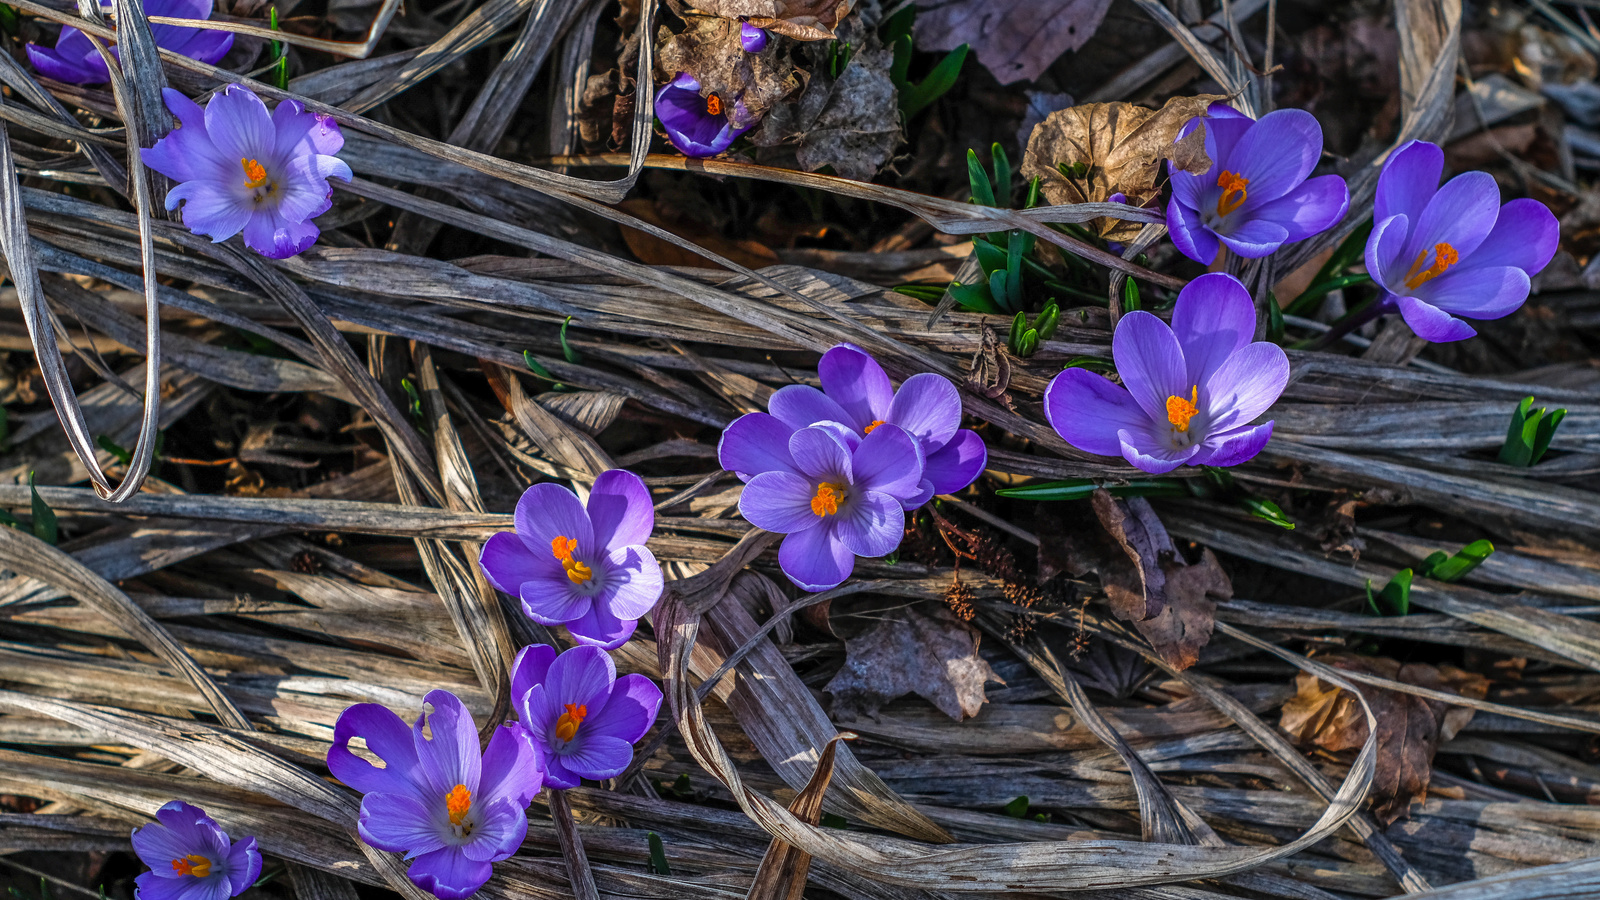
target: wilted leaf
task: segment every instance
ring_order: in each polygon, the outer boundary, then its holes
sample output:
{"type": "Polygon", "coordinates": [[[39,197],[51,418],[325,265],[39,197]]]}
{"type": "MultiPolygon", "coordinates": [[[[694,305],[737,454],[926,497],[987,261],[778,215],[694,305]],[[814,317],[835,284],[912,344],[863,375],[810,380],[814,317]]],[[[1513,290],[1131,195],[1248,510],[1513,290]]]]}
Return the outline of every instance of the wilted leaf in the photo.
{"type": "Polygon", "coordinates": [[[1011,378],[1009,355],[993,328],[984,323],[981,330],[980,345],[969,363],[968,386],[985,397],[996,399],[1005,394],[1011,378]]]}
{"type": "Polygon", "coordinates": [[[1003,84],[1035,79],[1064,52],[1078,49],[1096,32],[1110,4],[1110,0],[917,0],[924,9],[915,23],[916,45],[922,49],[948,50],[965,43],[971,45],[981,63],[1003,84]]]}
{"type": "Polygon", "coordinates": [[[693,0],[692,5],[701,11],[732,19],[748,19],[753,25],[802,41],[828,40],[835,37],[835,29],[850,11],[853,0],[693,0]]]}
{"type": "Polygon", "coordinates": [[[920,695],[957,721],[975,715],[986,701],[984,686],[987,681],[1004,683],[978,654],[979,633],[940,605],[931,616],[905,607],[886,611],[876,625],[858,637],[846,641],[845,667],[823,689],[833,695],[835,717],[846,719],[876,715],[883,704],[911,692],[920,695]]]}
{"type": "MultiPolygon", "coordinates": [[[[1203,172],[1212,166],[1204,151],[1202,128],[1180,143],[1176,136],[1185,124],[1224,97],[1213,95],[1172,98],[1159,111],[1123,102],[1079,105],[1049,114],[1029,138],[1022,169],[1025,178],[1043,177],[1042,190],[1052,204],[1103,202],[1120,192],[1131,206],[1147,206],[1157,200],[1164,177],[1163,160],[1174,159],[1186,172],[1203,172]]],[[[1096,221],[1097,232],[1110,240],[1131,240],[1142,227],[1142,223],[1105,219],[1096,221]]]]}
{"type": "MultiPolygon", "coordinates": [[[[770,843],[745,900],[802,900],[811,861],[811,855],[775,837],[770,843]]],[[[854,735],[847,732],[835,737],[827,743],[810,780],[789,806],[789,811],[807,823],[815,825],[823,820],[823,803],[834,769],[838,741],[853,739],[854,735]]]]}
{"type": "Polygon", "coordinates": [[[682,72],[690,73],[701,84],[701,96],[719,95],[730,121],[735,114],[734,97],[746,112],[745,122],[763,115],[777,103],[800,87],[800,79],[786,51],[770,49],[760,54],[745,52],[740,43],[740,22],[734,19],[691,16],[683,33],[675,34],[663,27],[658,34],[657,65],[663,78],[670,79],[682,72]]]}
{"type": "MultiPolygon", "coordinates": [[[[1362,690],[1378,722],[1376,771],[1373,786],[1373,813],[1385,826],[1404,815],[1412,800],[1425,799],[1433,758],[1439,745],[1452,738],[1472,719],[1474,709],[1450,706],[1434,700],[1364,685],[1362,690]]],[[[1367,739],[1367,723],[1353,694],[1327,684],[1311,674],[1302,672],[1296,677],[1297,695],[1283,705],[1279,726],[1302,744],[1336,752],[1360,747],[1367,739]]],[[[1390,658],[1332,654],[1319,657],[1320,662],[1342,669],[1379,675],[1395,681],[1480,699],[1486,695],[1489,682],[1485,677],[1450,666],[1436,667],[1422,663],[1404,664],[1390,658]]]]}
{"type": "Polygon", "coordinates": [[[890,74],[894,52],[884,47],[874,31],[864,28],[850,36],[851,57],[837,79],[831,79],[821,66],[814,72],[797,102],[774,108],[753,140],[760,147],[796,145],[796,162],[805,171],[816,171],[830,165],[838,176],[867,182],[889,161],[903,138],[896,90],[890,74]]]}

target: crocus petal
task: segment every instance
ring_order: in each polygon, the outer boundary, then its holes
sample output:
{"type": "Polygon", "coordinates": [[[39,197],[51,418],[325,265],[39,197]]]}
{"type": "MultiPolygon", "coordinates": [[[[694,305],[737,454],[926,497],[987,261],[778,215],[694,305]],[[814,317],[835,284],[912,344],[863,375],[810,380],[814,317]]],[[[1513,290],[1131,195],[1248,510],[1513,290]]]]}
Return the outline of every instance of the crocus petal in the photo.
{"type": "Polygon", "coordinates": [[[1337,175],[1326,175],[1307,180],[1283,197],[1267,203],[1251,212],[1253,218],[1270,222],[1284,228],[1287,233],[1286,242],[1297,242],[1325,230],[1343,218],[1349,206],[1349,192],[1345,181],[1337,175]]]}
{"type": "Polygon", "coordinates": [[[334,178],[348,182],[352,177],[352,172],[347,163],[333,156],[307,155],[291,159],[285,170],[285,175],[280,185],[281,191],[276,212],[278,216],[289,223],[300,224],[325,213],[331,206],[331,190],[328,179],[334,178]]]}
{"type": "Polygon", "coordinates": [[[914,439],[897,425],[887,423],[876,428],[864,438],[852,457],[852,490],[880,491],[895,497],[908,496],[915,492],[922,478],[922,457],[914,439]]]}
{"type": "Polygon", "coordinates": [[[1451,314],[1477,319],[1495,319],[1508,315],[1523,305],[1531,289],[1530,277],[1520,267],[1504,266],[1489,268],[1476,267],[1457,272],[1449,272],[1423,285],[1415,293],[1418,300],[1451,314]]]}
{"type": "MultiPolygon", "coordinates": [[[[224,900],[229,896],[230,887],[227,879],[215,878],[199,879],[162,877],[156,873],[160,870],[153,870],[141,874],[135,878],[137,900],[224,900]]],[[[170,859],[164,863],[165,871],[170,872],[170,859]]]]}
{"type": "Polygon", "coordinates": [[[565,624],[570,636],[578,643],[603,650],[614,650],[626,643],[637,628],[637,619],[619,617],[606,605],[595,603],[587,614],[565,624]]]}
{"type": "Polygon", "coordinates": [[[561,762],[569,772],[583,778],[598,780],[615,777],[623,772],[633,760],[633,742],[606,735],[593,734],[583,735],[580,727],[580,736],[570,747],[570,752],[561,754],[561,762]]]}
{"type": "Polygon", "coordinates": [[[662,689],[648,678],[639,674],[628,674],[617,679],[603,708],[585,720],[581,729],[590,736],[602,735],[617,738],[632,745],[645,735],[657,717],[663,698],[662,689]]]}
{"type": "Polygon", "coordinates": [[[522,602],[524,612],[531,619],[543,625],[551,626],[569,623],[587,615],[593,607],[593,597],[577,590],[576,585],[562,572],[558,574],[539,573],[532,576],[520,586],[517,595],[522,602]]]}
{"type": "Polygon", "coordinates": [[[230,159],[257,159],[272,153],[276,143],[276,134],[271,117],[261,99],[249,90],[238,85],[230,85],[208,102],[205,113],[207,133],[223,157],[230,159]]]}
{"type": "Polygon", "coordinates": [[[846,423],[851,419],[840,405],[819,389],[806,385],[788,385],[774,392],[768,403],[769,413],[793,429],[804,428],[819,422],[830,421],[846,423]]]}
{"type": "Polygon", "coordinates": [[[543,767],[540,750],[525,727],[514,723],[505,723],[495,731],[483,753],[478,791],[474,795],[474,803],[492,803],[501,799],[508,799],[523,809],[541,789],[543,780],[543,767]]]}
{"type": "Polygon", "coordinates": [[[734,472],[745,482],[762,472],[777,471],[796,472],[793,460],[788,451],[788,442],[795,429],[772,415],[764,413],[751,413],[740,417],[725,429],[720,439],[718,449],[719,463],[723,469],[734,472]]]}
{"type": "Polygon", "coordinates": [[[789,452],[799,472],[811,478],[832,482],[841,481],[848,483],[853,481],[853,474],[850,450],[841,438],[828,428],[813,426],[796,431],[789,439],[789,452]]]}
{"type": "Polygon", "coordinates": [[[1287,385],[1290,369],[1286,355],[1280,346],[1266,342],[1256,342],[1248,345],[1229,357],[1201,387],[1201,404],[1206,411],[1205,426],[1208,432],[1224,432],[1251,422],[1275,403],[1287,385]]]}
{"type": "Polygon", "coordinates": [[[418,771],[435,796],[444,797],[458,784],[470,791],[477,790],[481,771],[481,756],[476,728],[469,712],[453,693],[443,690],[432,690],[425,696],[424,701],[433,711],[425,716],[431,737],[425,738],[423,734],[424,717],[420,717],[412,727],[419,761],[418,771]]]}
{"type": "Polygon", "coordinates": [[[90,54],[68,54],[62,52],[62,45],[66,43],[69,31],[76,35],[82,33],[67,26],[63,31],[56,48],[52,50],[30,43],[25,47],[29,60],[40,74],[58,81],[75,84],[99,84],[110,80],[109,71],[100,55],[91,48],[90,54]]]}
{"type": "Polygon", "coordinates": [[[1398,215],[1378,220],[1366,244],[1364,258],[1368,271],[1376,283],[1387,290],[1403,292],[1408,290],[1403,283],[1409,262],[1401,265],[1401,257],[1408,239],[1410,225],[1406,215],[1398,215]]]}
{"type": "Polygon", "coordinates": [[[386,707],[372,703],[351,705],[341,713],[335,725],[333,744],[328,752],[327,763],[331,774],[360,793],[407,793],[419,790],[425,783],[417,772],[419,762],[411,729],[400,717],[386,707]],[[349,750],[349,742],[357,736],[363,739],[369,752],[385,763],[381,769],[349,750]]]}
{"type": "Polygon", "coordinates": [[[1174,246],[1187,257],[1208,266],[1215,258],[1221,246],[1216,236],[1204,223],[1196,210],[1179,202],[1175,195],[1169,202],[1167,213],[1167,224],[1174,246]]]}
{"type": "Polygon", "coordinates": [[[190,848],[187,852],[192,853],[198,852],[213,859],[221,859],[229,853],[229,843],[227,837],[218,824],[200,808],[182,801],[171,801],[159,808],[156,814],[158,822],[172,832],[177,840],[190,848]]]}
{"type": "Polygon", "coordinates": [[[1235,253],[1244,258],[1259,258],[1275,252],[1288,239],[1289,233],[1285,227],[1275,222],[1256,218],[1244,218],[1245,213],[1238,213],[1227,225],[1225,230],[1217,232],[1219,240],[1235,253]]]}
{"type": "Polygon", "coordinates": [[[615,665],[608,654],[596,647],[582,646],[573,648],[559,655],[552,665],[546,682],[554,702],[552,709],[557,712],[567,704],[601,707],[616,678],[615,665]]]}
{"type": "Polygon", "coordinates": [[[561,563],[551,554],[537,554],[514,533],[502,532],[491,536],[480,552],[480,564],[486,577],[495,588],[513,596],[521,595],[521,585],[540,576],[553,577],[565,577],[561,563]]]}
{"type": "Polygon", "coordinates": [[[1064,370],[1049,384],[1044,395],[1044,408],[1047,419],[1062,439],[1083,452],[1105,456],[1118,456],[1122,453],[1118,432],[1129,429],[1148,427],[1151,418],[1133,399],[1128,390],[1089,370],[1075,367],[1064,370]]]}
{"type": "Polygon", "coordinates": [[[835,536],[832,528],[820,527],[792,533],[785,537],[779,549],[779,562],[784,573],[795,584],[808,591],[822,591],[836,587],[848,578],[853,568],[855,556],[835,536]]]}
{"type": "Polygon", "coordinates": [[[445,846],[441,822],[448,824],[441,810],[430,810],[415,796],[408,794],[384,793],[371,793],[362,798],[358,827],[362,839],[371,846],[387,851],[406,854],[409,859],[445,846]]]}
{"type": "Polygon", "coordinates": [[[1414,297],[1397,297],[1400,314],[1416,335],[1428,341],[1439,343],[1468,339],[1478,334],[1468,323],[1414,297]]]}
{"type": "Polygon", "coordinates": [[[185,29],[194,33],[180,44],[182,46],[171,46],[172,50],[190,58],[214,66],[227,55],[234,43],[234,33],[202,29],[185,29]]]}
{"type": "Polygon", "coordinates": [[[1202,201],[1201,197],[1210,172],[1202,175],[1191,174],[1177,167],[1170,159],[1167,164],[1171,189],[1171,199],[1192,210],[1198,209],[1202,201]]]}
{"type": "Polygon", "coordinates": [[[905,529],[905,513],[896,497],[887,493],[869,490],[852,499],[847,508],[841,510],[834,524],[834,531],[839,541],[853,554],[869,558],[887,555],[899,546],[905,529]]]}
{"type": "Polygon", "coordinates": [[[462,853],[468,860],[491,863],[506,859],[513,855],[525,839],[528,822],[525,810],[526,803],[519,804],[507,798],[501,798],[496,801],[486,802],[476,816],[473,840],[461,847],[462,853]]]}
{"type": "Polygon", "coordinates": [[[1494,227],[1490,234],[1471,256],[1462,260],[1459,270],[1507,266],[1516,266],[1531,276],[1542,270],[1549,262],[1559,246],[1559,224],[1549,208],[1537,200],[1523,198],[1510,201],[1501,207],[1494,227]]]}
{"type": "Polygon", "coordinates": [[[1428,203],[1415,225],[1401,260],[1407,267],[1419,253],[1431,253],[1439,243],[1448,243],[1464,260],[1479,246],[1493,229],[1500,207],[1498,187],[1492,175],[1485,172],[1475,171],[1461,174],[1447,182],[1428,203]]]}
{"type": "Polygon", "coordinates": [[[1216,165],[1231,156],[1240,139],[1249,131],[1256,121],[1225,103],[1214,103],[1209,106],[1204,118],[1200,120],[1206,129],[1206,140],[1207,154],[1213,161],[1213,168],[1207,173],[1212,175],[1213,184],[1218,170],[1216,165]]]}
{"type": "Polygon", "coordinates": [[[1444,153],[1436,144],[1420,141],[1411,141],[1395,151],[1385,163],[1379,178],[1374,199],[1374,221],[1380,222],[1393,216],[1403,215],[1411,222],[1418,221],[1424,209],[1437,191],[1444,164],[1444,153]]]}
{"type": "Polygon", "coordinates": [[[926,457],[923,470],[924,481],[931,482],[932,493],[950,494],[961,490],[972,484],[985,468],[987,459],[986,444],[976,432],[968,429],[959,430],[943,447],[926,457]]]}
{"type": "Polygon", "coordinates": [[[1198,277],[1182,288],[1173,308],[1171,328],[1184,353],[1189,384],[1203,384],[1229,356],[1252,341],[1256,324],[1254,303],[1248,291],[1235,277],[1222,273],[1212,273],[1198,277]]]}
{"type": "Polygon", "coordinates": [[[170,861],[196,852],[196,848],[182,839],[176,832],[159,823],[151,823],[135,829],[132,833],[131,840],[135,853],[146,866],[163,871],[170,871],[170,861]]]}
{"type": "Polygon", "coordinates": [[[655,111],[673,145],[687,156],[696,157],[712,156],[725,151],[737,137],[754,125],[753,119],[736,128],[725,115],[712,115],[707,112],[705,98],[700,96],[700,84],[688,73],[681,73],[659,90],[655,98],[655,111]]]}
{"type": "Polygon", "coordinates": [[[273,110],[273,119],[277,134],[275,148],[277,154],[282,158],[316,155],[332,156],[342,149],[344,141],[336,121],[329,116],[304,112],[303,104],[291,99],[285,99],[273,110]]]}
{"type": "Polygon", "coordinates": [[[313,223],[303,221],[295,222],[284,220],[274,212],[259,210],[249,218],[243,230],[244,243],[252,250],[269,259],[288,259],[312,247],[320,235],[320,229],[313,223]]]}
{"type": "Polygon", "coordinates": [[[196,180],[177,185],[170,190],[165,201],[167,210],[175,209],[182,203],[183,222],[193,233],[210,237],[213,242],[221,242],[239,233],[250,223],[255,211],[245,198],[234,192],[225,190],[215,182],[196,180]]]}
{"type": "Polygon", "coordinates": [[[601,473],[594,482],[587,505],[587,512],[592,525],[595,548],[608,550],[647,543],[653,530],[655,515],[649,491],[641,478],[632,472],[620,469],[613,469],[601,473]]]}
{"type": "Polygon", "coordinates": [[[548,762],[546,774],[546,786],[552,789],[569,789],[579,787],[581,783],[581,776],[569,769],[561,756],[552,756],[548,762]]]}
{"type": "Polygon", "coordinates": [[[1322,135],[1319,123],[1310,113],[1297,109],[1280,109],[1262,117],[1240,137],[1221,165],[1225,169],[1249,179],[1247,201],[1243,209],[1247,210],[1283,196],[1304,181],[1314,168],[1322,150],[1322,135]]]}
{"type": "Polygon", "coordinates": [[[918,441],[926,452],[932,452],[944,446],[959,428],[962,412],[958,390],[945,377],[932,373],[918,373],[905,380],[895,394],[885,421],[898,426],[918,441]]]}
{"type": "Polygon", "coordinates": [[[1134,431],[1124,429],[1118,433],[1121,454],[1132,465],[1149,474],[1165,474],[1190,461],[1200,450],[1199,444],[1176,449],[1162,447],[1152,441],[1144,440],[1134,431]]]}
{"type": "Polygon", "coordinates": [[[487,862],[468,859],[459,847],[444,847],[417,858],[408,869],[407,875],[416,886],[431,893],[440,900],[463,900],[477,892],[492,875],[492,865],[487,862]]]}
{"type": "Polygon", "coordinates": [[[880,365],[872,357],[853,345],[841,344],[826,352],[819,363],[818,372],[825,392],[842,407],[849,417],[845,422],[860,432],[874,421],[887,419],[894,395],[892,384],[880,365]]]}
{"type": "Polygon", "coordinates": [[[1152,420],[1167,421],[1166,403],[1170,396],[1190,397],[1193,383],[1188,380],[1187,366],[1183,350],[1170,327],[1153,314],[1143,311],[1134,311],[1123,316],[1113,336],[1113,353],[1118,373],[1133,398],[1152,420]]]}
{"type": "Polygon", "coordinates": [[[540,483],[529,487],[519,500],[515,511],[514,520],[517,535],[534,554],[547,554],[554,558],[553,541],[559,537],[576,540],[578,556],[594,552],[595,544],[593,528],[587,510],[572,491],[551,483],[540,483]]]}
{"type": "Polygon", "coordinates": [[[228,882],[231,895],[236,896],[252,886],[259,879],[263,862],[255,837],[245,837],[233,845],[229,852],[227,859],[228,882]]]}
{"type": "Polygon", "coordinates": [[[606,559],[605,604],[612,614],[622,619],[639,619],[654,608],[662,593],[664,584],[661,568],[650,550],[642,545],[618,547],[610,552],[606,559]]]}
{"type": "Polygon", "coordinates": [[[741,26],[740,38],[741,48],[745,51],[751,53],[759,53],[766,49],[770,41],[770,36],[767,31],[745,21],[741,26]]]}
{"type": "Polygon", "coordinates": [[[739,499],[740,513],[750,524],[768,531],[787,534],[815,527],[821,519],[811,507],[815,487],[811,480],[790,472],[765,472],[752,479],[745,487],[739,499]]]}
{"type": "Polygon", "coordinates": [[[1224,467],[1242,464],[1257,456],[1271,438],[1274,422],[1269,421],[1258,426],[1242,429],[1211,437],[1201,445],[1200,451],[1190,460],[1192,464],[1224,467]]]}
{"type": "MultiPolygon", "coordinates": [[[[527,693],[536,685],[544,683],[547,679],[550,666],[558,655],[556,649],[548,645],[530,645],[520,650],[514,661],[511,676],[512,691],[511,696],[513,703],[520,704],[527,693]]],[[[523,714],[524,722],[529,717],[523,714]]]]}

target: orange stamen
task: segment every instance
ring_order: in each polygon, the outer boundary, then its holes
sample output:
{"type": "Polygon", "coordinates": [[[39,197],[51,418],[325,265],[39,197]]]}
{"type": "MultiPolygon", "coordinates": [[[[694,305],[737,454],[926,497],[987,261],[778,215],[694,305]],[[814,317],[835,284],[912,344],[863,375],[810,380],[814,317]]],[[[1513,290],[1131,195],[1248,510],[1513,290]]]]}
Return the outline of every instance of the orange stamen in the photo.
{"type": "Polygon", "coordinates": [[[252,189],[259,188],[267,183],[268,177],[265,168],[258,161],[253,159],[241,158],[240,162],[245,176],[245,187],[252,189]]]}
{"type": "Polygon", "coordinates": [[[176,858],[171,861],[172,867],[177,875],[191,875],[198,878],[204,878],[209,876],[212,863],[210,859],[203,856],[192,854],[182,858],[176,858]]]}
{"type": "Polygon", "coordinates": [[[573,554],[577,547],[577,540],[566,536],[558,536],[551,541],[552,553],[562,564],[568,578],[575,584],[582,584],[592,579],[592,570],[588,565],[573,558],[573,554]]]}
{"type": "Polygon", "coordinates": [[[823,483],[817,487],[816,493],[810,501],[811,508],[814,514],[820,517],[836,514],[840,504],[845,498],[845,492],[842,486],[829,483],[823,483]]]}
{"type": "Polygon", "coordinates": [[[471,793],[463,784],[457,784],[446,796],[445,801],[450,822],[454,826],[460,827],[471,808],[471,793]]]}
{"type": "Polygon", "coordinates": [[[706,98],[705,103],[707,114],[713,116],[723,115],[723,103],[718,94],[713,93],[706,98]]]}
{"type": "Polygon", "coordinates": [[[1247,200],[1247,188],[1249,184],[1249,179],[1232,172],[1224,171],[1219,176],[1217,185],[1224,190],[1218,200],[1216,209],[1219,216],[1226,216],[1240,207],[1247,200]]]}
{"type": "Polygon", "coordinates": [[[587,715],[586,705],[570,704],[563,704],[566,711],[558,718],[556,726],[556,736],[563,741],[570,741],[574,738],[587,715]]]}
{"type": "Polygon", "coordinates": [[[1176,395],[1172,395],[1167,398],[1166,407],[1169,422],[1179,432],[1187,432],[1192,419],[1198,412],[1197,404],[1198,400],[1198,386],[1193,386],[1191,396],[1188,400],[1176,395]]]}
{"type": "Polygon", "coordinates": [[[1426,250],[1420,252],[1408,272],[1404,283],[1406,287],[1413,290],[1443,273],[1451,266],[1459,262],[1459,254],[1452,245],[1446,242],[1435,244],[1433,264],[1424,270],[1422,266],[1427,256],[1426,250]]]}
{"type": "Polygon", "coordinates": [[[878,427],[886,423],[884,420],[875,420],[864,428],[864,434],[870,434],[878,427]]]}

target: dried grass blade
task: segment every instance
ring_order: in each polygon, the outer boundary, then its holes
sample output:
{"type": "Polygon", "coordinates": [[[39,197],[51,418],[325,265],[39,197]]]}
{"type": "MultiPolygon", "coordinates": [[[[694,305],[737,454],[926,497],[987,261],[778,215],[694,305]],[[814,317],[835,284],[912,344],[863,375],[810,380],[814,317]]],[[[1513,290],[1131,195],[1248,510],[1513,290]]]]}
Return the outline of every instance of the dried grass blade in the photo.
{"type": "MultiPolygon", "coordinates": [[[[745,900],[803,900],[811,858],[803,851],[775,838],[769,845],[745,900]]],[[[824,800],[833,772],[836,748],[839,741],[852,739],[855,735],[842,733],[829,740],[822,752],[811,778],[789,806],[789,811],[813,826],[821,823],[824,800]]]]}
{"type": "Polygon", "coordinates": [[[552,819],[576,900],[599,900],[599,895],[588,859],[568,801],[564,791],[552,789],[545,792],[552,819]]]}

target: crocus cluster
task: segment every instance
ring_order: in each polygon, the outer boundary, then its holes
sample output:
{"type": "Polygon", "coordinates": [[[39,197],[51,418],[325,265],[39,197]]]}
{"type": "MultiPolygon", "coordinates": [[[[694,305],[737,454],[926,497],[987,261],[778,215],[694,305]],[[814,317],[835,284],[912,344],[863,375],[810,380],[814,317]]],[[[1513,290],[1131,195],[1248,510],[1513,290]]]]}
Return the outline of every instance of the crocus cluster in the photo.
{"type": "Polygon", "coordinates": [[[654,607],[664,589],[661,568],[646,544],[654,528],[654,511],[648,490],[638,475],[617,468],[600,474],[594,484],[586,507],[571,490],[547,482],[531,486],[520,499],[515,512],[516,532],[495,534],[484,546],[480,560],[486,576],[497,589],[520,598],[526,615],[543,625],[564,625],[576,641],[611,650],[624,644],[637,627],[637,621],[654,607]]]}
{"type": "Polygon", "coordinates": [[[1284,244],[1303,240],[1332,226],[1344,216],[1350,198],[1344,180],[1333,175],[1307,179],[1322,153],[1321,127],[1310,113],[1294,109],[1277,110],[1256,121],[1221,103],[1211,105],[1205,117],[1190,122],[1181,135],[1204,124],[1206,152],[1213,164],[1204,174],[1193,175],[1169,163],[1172,191],[1166,221],[1175,246],[1185,255],[1201,263],[1212,263],[1222,245],[1244,258],[1258,258],[1272,253],[1284,244]]]}
{"type": "MultiPolygon", "coordinates": [[[[85,33],[67,25],[61,31],[53,48],[45,48],[30,42],[25,48],[30,61],[41,75],[60,81],[77,84],[101,84],[111,79],[106,64],[85,33]]],[[[208,64],[215,64],[227,54],[234,42],[231,32],[152,23],[150,27],[156,46],[208,64]]],[[[146,15],[199,20],[209,20],[213,11],[213,0],[146,0],[143,6],[146,15]]],[[[116,56],[116,47],[110,50],[116,56]]]]}
{"type": "Polygon", "coordinates": [[[1146,473],[1163,474],[1183,465],[1235,466],[1256,456],[1271,437],[1273,422],[1253,424],[1282,394],[1290,373],[1285,351],[1270,342],[1251,342],[1257,321],[1249,292],[1232,276],[1218,273],[1201,276],[1182,288],[1176,301],[1170,326],[1152,313],[1137,310],[1121,317],[1113,337],[1113,355],[1121,385],[1083,368],[1067,368],[1050,383],[1044,395],[1046,417],[1065,441],[1086,453],[1122,457],[1146,473]]]}
{"type": "Polygon", "coordinates": [[[157,810],[157,821],[134,830],[131,839],[136,855],[151,870],[135,877],[137,900],[224,900],[238,895],[253,885],[260,876],[262,860],[255,838],[249,836],[235,843],[202,809],[180,801],[171,801],[157,810]]]}
{"type": "Polygon", "coordinates": [[[307,113],[298,101],[284,99],[270,114],[260,98],[243,86],[230,85],[212,97],[204,110],[179,92],[168,88],[162,93],[179,126],[141,155],[146,165],[179,183],[167,194],[166,209],[182,206],[184,223],[194,232],[220,242],[242,232],[246,246],[264,256],[280,260],[312,247],[320,233],[312,219],[331,208],[329,178],[352,179],[350,167],[335,156],[343,147],[343,136],[331,117],[307,113]]]}
{"type": "Polygon", "coordinates": [[[1559,243],[1559,224],[1550,210],[1537,200],[1519,199],[1500,205],[1498,186],[1492,176],[1483,172],[1466,172],[1439,186],[1444,160],[1442,149],[1432,143],[1413,141],[1398,149],[1383,166],[1376,191],[1373,229],[1366,247],[1366,269],[1383,291],[1378,312],[1398,312],[1418,336],[1436,342],[1460,340],[1477,334],[1462,318],[1495,319],[1510,314],[1522,305],[1530,292],[1531,278],[1551,260],[1559,243]]]}

